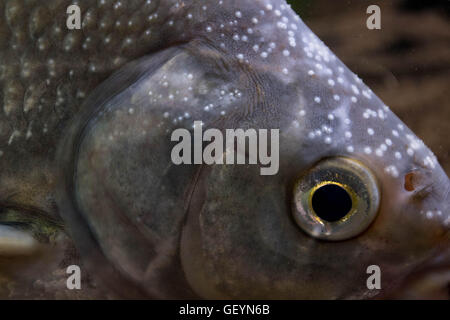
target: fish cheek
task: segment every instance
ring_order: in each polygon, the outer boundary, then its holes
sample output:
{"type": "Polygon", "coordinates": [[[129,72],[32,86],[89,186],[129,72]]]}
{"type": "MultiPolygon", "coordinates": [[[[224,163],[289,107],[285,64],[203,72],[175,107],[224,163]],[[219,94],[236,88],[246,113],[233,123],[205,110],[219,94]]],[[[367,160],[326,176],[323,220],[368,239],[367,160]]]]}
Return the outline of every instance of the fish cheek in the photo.
{"type": "Polygon", "coordinates": [[[226,298],[265,299],[308,299],[341,297],[347,292],[362,294],[365,289],[365,269],[359,272],[360,282],[355,281],[355,272],[348,272],[349,266],[356,269],[354,256],[355,242],[342,245],[338,243],[327,243],[311,238],[298,227],[292,217],[288,193],[288,179],[281,174],[277,176],[260,176],[258,166],[221,166],[203,167],[191,199],[189,210],[181,241],[181,258],[184,272],[190,285],[199,296],[220,299],[226,298]]]}
{"type": "Polygon", "coordinates": [[[269,192],[266,188],[260,189],[258,193],[254,192],[256,177],[260,174],[256,168],[249,166],[219,166],[203,167],[191,199],[188,214],[181,241],[181,257],[184,271],[189,283],[200,296],[206,298],[238,298],[244,296],[249,298],[264,297],[269,295],[271,287],[275,282],[269,276],[268,270],[272,267],[266,259],[269,255],[261,239],[261,227],[260,223],[263,215],[267,215],[268,211],[261,211],[260,204],[263,198],[268,210],[273,204],[272,200],[266,198],[269,192]]]}

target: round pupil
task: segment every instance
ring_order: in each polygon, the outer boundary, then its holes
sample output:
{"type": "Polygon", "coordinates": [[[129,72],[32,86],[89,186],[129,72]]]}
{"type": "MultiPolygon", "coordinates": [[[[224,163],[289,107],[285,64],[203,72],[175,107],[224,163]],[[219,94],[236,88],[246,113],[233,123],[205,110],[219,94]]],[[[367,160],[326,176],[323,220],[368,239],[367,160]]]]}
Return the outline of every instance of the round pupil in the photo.
{"type": "Polygon", "coordinates": [[[337,185],[333,184],[329,184],[323,186],[316,190],[312,197],[312,207],[317,216],[323,220],[330,222],[338,221],[347,215],[350,211],[352,207],[352,200],[350,196],[347,191],[343,188],[337,185]]]}

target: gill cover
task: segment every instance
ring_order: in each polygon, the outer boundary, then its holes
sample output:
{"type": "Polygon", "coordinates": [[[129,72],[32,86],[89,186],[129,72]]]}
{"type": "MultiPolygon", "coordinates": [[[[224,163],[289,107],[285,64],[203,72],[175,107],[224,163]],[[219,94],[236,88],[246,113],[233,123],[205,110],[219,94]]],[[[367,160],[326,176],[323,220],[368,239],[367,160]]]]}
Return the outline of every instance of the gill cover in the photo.
{"type": "Polygon", "coordinates": [[[239,88],[248,87],[252,80],[247,77],[235,78],[238,66],[223,59],[219,53],[203,44],[194,44],[165,50],[140,59],[127,65],[98,87],[83,104],[81,112],[73,122],[59,150],[62,181],[59,194],[62,214],[71,227],[73,235],[80,249],[97,273],[102,274],[110,284],[125,279],[138,287],[136,292],[155,297],[196,297],[185,281],[179,254],[181,234],[192,189],[196,181],[197,166],[174,165],[171,160],[171,134],[176,128],[183,127],[190,130],[195,119],[209,124],[234,113],[243,105],[249,105],[239,88]]]}

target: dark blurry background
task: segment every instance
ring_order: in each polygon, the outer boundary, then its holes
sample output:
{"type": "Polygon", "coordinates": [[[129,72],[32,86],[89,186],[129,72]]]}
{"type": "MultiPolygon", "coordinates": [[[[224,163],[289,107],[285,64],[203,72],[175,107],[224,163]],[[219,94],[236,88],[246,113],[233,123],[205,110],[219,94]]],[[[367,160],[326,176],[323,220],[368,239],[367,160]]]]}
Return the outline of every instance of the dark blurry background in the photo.
{"type": "Polygon", "coordinates": [[[288,1],[306,23],[352,71],[359,75],[365,82],[433,151],[449,176],[450,174],[450,0],[296,0],[288,1]],[[366,8],[374,3],[381,8],[381,30],[368,30],[366,26],[366,8]]]}

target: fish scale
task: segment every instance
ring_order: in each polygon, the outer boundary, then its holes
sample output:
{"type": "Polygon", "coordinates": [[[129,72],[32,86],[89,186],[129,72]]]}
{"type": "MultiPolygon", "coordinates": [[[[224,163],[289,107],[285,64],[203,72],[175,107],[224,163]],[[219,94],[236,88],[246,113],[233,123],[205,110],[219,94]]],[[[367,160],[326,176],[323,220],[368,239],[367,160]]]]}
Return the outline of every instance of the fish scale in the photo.
{"type": "MultiPolygon", "coordinates": [[[[145,53],[154,50],[160,43],[158,35],[164,25],[157,16],[165,10],[164,6],[157,6],[156,2],[138,1],[130,2],[125,9],[110,1],[83,1],[81,5],[83,30],[68,30],[66,26],[66,9],[73,1],[52,1],[44,3],[39,1],[4,1],[0,9],[4,18],[0,24],[1,41],[0,66],[0,79],[2,107],[1,122],[2,152],[18,143],[24,148],[43,140],[50,144],[56,137],[65,120],[78,109],[91,90],[114,71],[127,62],[145,53]],[[107,56],[97,53],[110,52],[107,56]],[[104,16],[98,21],[95,16],[104,16]],[[144,18],[148,19],[146,23],[141,23],[144,18]]],[[[164,2],[169,6],[171,2],[164,2]]]]}
{"type": "MultiPolygon", "coordinates": [[[[3,141],[1,149],[3,153],[17,143],[21,147],[42,141],[51,144],[64,124],[83,102],[91,90],[109,75],[127,62],[163,46],[169,46],[171,42],[184,42],[195,37],[203,37],[243,63],[278,74],[287,85],[298,80],[293,75],[307,71],[312,80],[319,79],[326,80],[329,87],[325,92],[320,87],[316,96],[306,98],[328,108],[342,114],[340,109],[345,103],[335,91],[344,89],[351,102],[357,104],[359,99],[370,99],[373,94],[357,77],[347,71],[343,72],[343,66],[322,42],[304,26],[288,5],[281,3],[253,2],[251,9],[246,9],[247,4],[243,2],[236,4],[213,1],[207,4],[171,1],[134,1],[126,6],[119,1],[87,1],[82,4],[83,30],[67,30],[65,23],[67,16],[65,10],[72,2],[68,1],[51,2],[49,6],[38,2],[27,3],[26,9],[21,1],[7,1],[3,5],[5,19],[0,29],[6,35],[4,45],[10,48],[2,51],[1,80],[3,107],[1,136],[3,141]],[[97,23],[95,16],[101,16],[103,11],[109,13],[97,23]],[[172,41],[160,41],[164,33],[172,41]],[[109,52],[107,57],[96,53],[105,51],[109,52]],[[271,32],[263,32],[273,26],[275,30],[271,32]],[[165,17],[167,11],[173,16],[165,17]]],[[[328,145],[334,140],[318,125],[309,132],[310,137],[323,136],[328,145]]],[[[437,163],[432,153],[420,157],[425,165],[433,166],[437,163]]],[[[365,152],[380,150],[379,146],[365,146],[365,152]]],[[[349,142],[348,150],[354,150],[354,146],[349,142]]],[[[371,112],[386,112],[375,109],[371,112]]],[[[409,148],[407,152],[411,154],[413,149],[409,148]]],[[[403,149],[395,152],[405,153],[403,149]]]]}

